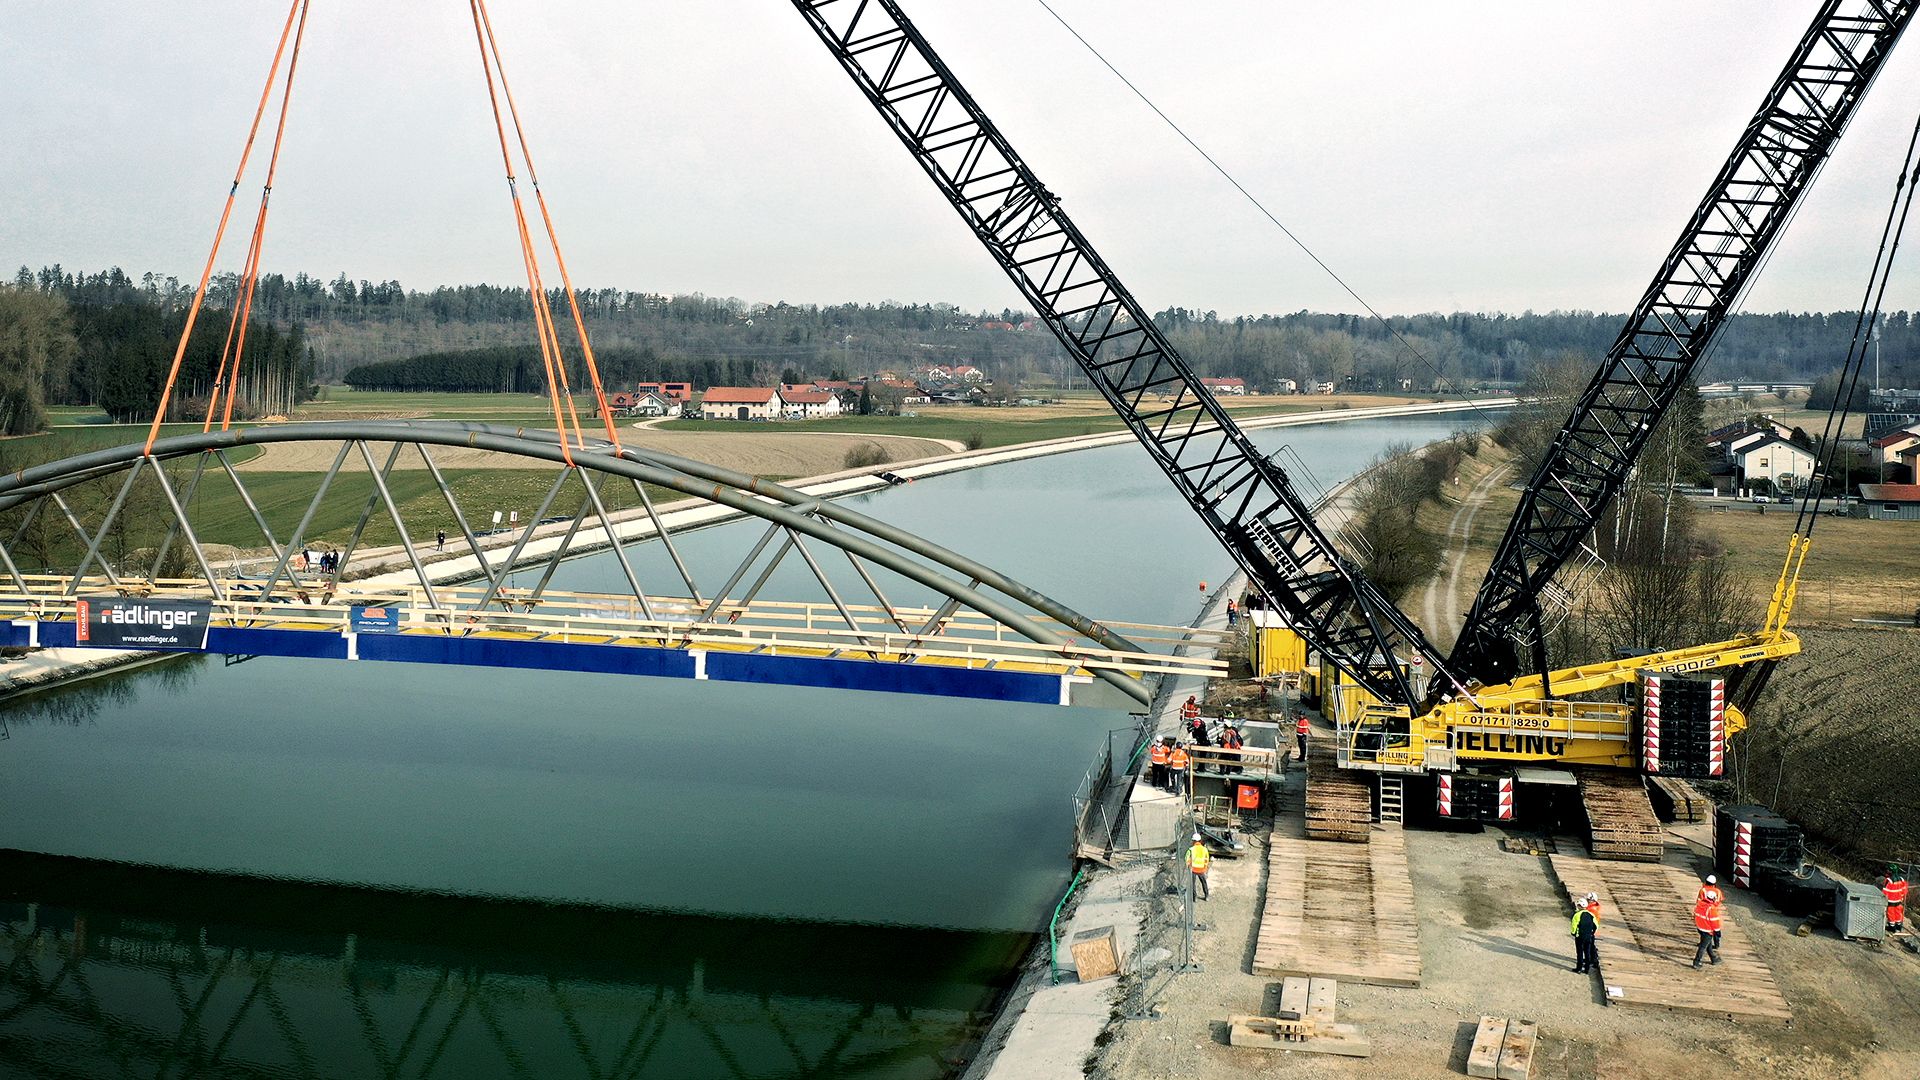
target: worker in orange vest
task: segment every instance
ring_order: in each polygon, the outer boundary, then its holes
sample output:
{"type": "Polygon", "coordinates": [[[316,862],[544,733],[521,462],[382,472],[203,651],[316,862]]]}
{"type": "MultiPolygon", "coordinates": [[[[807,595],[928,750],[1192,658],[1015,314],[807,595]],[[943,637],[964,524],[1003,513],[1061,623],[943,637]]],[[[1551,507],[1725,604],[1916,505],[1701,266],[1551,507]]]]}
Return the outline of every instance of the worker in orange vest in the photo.
{"type": "Polygon", "coordinates": [[[1717,879],[1715,875],[1709,874],[1704,879],[1696,895],[1696,902],[1703,900],[1711,899],[1717,902],[1724,898],[1717,886],[1717,879]]]}
{"type": "Polygon", "coordinates": [[[1177,794],[1184,795],[1189,789],[1189,776],[1190,758],[1184,743],[1177,743],[1172,750],[1169,761],[1173,791],[1177,794]]]}
{"type": "Polygon", "coordinates": [[[1718,950],[1721,939],[1723,912],[1718,890],[1714,889],[1710,894],[1704,889],[1693,910],[1693,919],[1700,936],[1692,966],[1699,970],[1703,956],[1713,964],[1719,964],[1718,950]]]}
{"type": "Polygon", "coordinates": [[[1209,892],[1207,875],[1210,868],[1211,854],[1198,831],[1192,835],[1192,843],[1185,856],[1186,864],[1192,873],[1193,885],[1200,900],[1208,899],[1209,892]]]}
{"type": "Polygon", "coordinates": [[[1297,760],[1304,762],[1307,755],[1308,737],[1311,729],[1307,714],[1303,711],[1297,714],[1296,721],[1296,733],[1298,745],[1298,753],[1297,760]]]}
{"type": "Polygon", "coordinates": [[[1170,751],[1164,739],[1156,738],[1151,745],[1149,753],[1151,772],[1151,781],[1154,787],[1163,790],[1168,787],[1168,766],[1170,759],[1170,751]]]}
{"type": "Polygon", "coordinates": [[[1180,708],[1180,720],[1183,728],[1190,729],[1200,715],[1200,709],[1196,697],[1191,695],[1180,708]]]}
{"type": "MultiPolygon", "coordinates": [[[[1231,750],[1238,750],[1243,748],[1245,742],[1230,718],[1224,729],[1221,739],[1221,744],[1223,748],[1231,750]]],[[[1236,764],[1222,765],[1222,772],[1229,775],[1237,774],[1242,771],[1240,766],[1236,764]]]]}
{"type": "Polygon", "coordinates": [[[1904,905],[1907,897],[1908,883],[1898,865],[1889,865],[1887,874],[1880,879],[1879,883],[1887,904],[1886,929],[1890,934],[1904,931],[1905,921],[1904,905]]]}

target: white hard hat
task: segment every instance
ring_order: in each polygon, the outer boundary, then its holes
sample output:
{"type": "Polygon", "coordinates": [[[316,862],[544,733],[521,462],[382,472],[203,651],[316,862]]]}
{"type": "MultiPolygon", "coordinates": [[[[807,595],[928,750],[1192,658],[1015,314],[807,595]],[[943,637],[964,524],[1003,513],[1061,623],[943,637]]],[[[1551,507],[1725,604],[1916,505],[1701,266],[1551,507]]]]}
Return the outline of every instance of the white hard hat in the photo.
{"type": "Polygon", "coordinates": [[[1197,842],[1202,840],[1202,835],[1196,831],[1192,836],[1192,840],[1197,842]]]}
{"type": "Polygon", "coordinates": [[[1584,899],[1588,902],[1597,902],[1598,898],[1596,893],[1592,892],[1585,893],[1584,899]]]}
{"type": "Polygon", "coordinates": [[[1716,875],[1710,874],[1705,879],[1705,883],[1711,885],[1717,883],[1716,875]]]}

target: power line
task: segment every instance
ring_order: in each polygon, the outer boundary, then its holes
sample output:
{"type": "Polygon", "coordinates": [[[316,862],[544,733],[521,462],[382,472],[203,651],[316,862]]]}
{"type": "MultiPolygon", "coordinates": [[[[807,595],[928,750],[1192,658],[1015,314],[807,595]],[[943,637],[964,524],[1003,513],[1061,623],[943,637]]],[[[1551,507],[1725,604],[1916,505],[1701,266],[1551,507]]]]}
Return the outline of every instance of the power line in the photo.
{"type": "Polygon", "coordinates": [[[1349,295],[1403,347],[1431,371],[1442,386],[1491,424],[1493,418],[1456,389],[1440,370],[1326,262],[1310,248],[1231,173],[1096,48],[1046,0],[1035,1],[1117,78],[1177,135],[1198,154],[1263,216],[1349,295]]]}

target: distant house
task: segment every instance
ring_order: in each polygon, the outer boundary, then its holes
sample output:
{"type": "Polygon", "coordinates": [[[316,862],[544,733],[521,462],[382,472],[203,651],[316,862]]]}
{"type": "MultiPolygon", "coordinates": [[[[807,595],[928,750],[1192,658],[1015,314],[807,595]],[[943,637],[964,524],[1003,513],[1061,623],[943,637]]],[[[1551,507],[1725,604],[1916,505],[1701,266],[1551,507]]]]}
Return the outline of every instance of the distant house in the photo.
{"type": "Polygon", "coordinates": [[[1202,384],[1215,394],[1245,395],[1247,390],[1243,379],[1236,377],[1223,377],[1219,378],[1205,377],[1200,380],[1202,384]]]}
{"type": "Polygon", "coordinates": [[[952,378],[969,383],[983,382],[986,378],[985,372],[971,365],[961,364],[950,367],[950,374],[952,378]]]}
{"type": "Polygon", "coordinates": [[[1893,430],[1869,442],[1875,465],[1887,465],[1897,463],[1904,452],[1920,445],[1920,423],[1893,430]]]}
{"type": "Polygon", "coordinates": [[[1728,460],[1732,459],[1737,447],[1754,444],[1762,437],[1769,436],[1788,438],[1792,432],[1791,428],[1768,417],[1749,417],[1721,427],[1707,433],[1706,446],[1710,451],[1718,453],[1728,460]]]}
{"type": "Polygon", "coordinates": [[[1317,394],[1328,395],[1334,394],[1335,384],[1330,381],[1321,381],[1316,384],[1315,389],[1317,394]]]}
{"type": "Polygon", "coordinates": [[[1735,452],[1735,464],[1746,484],[1751,485],[1760,480],[1766,480],[1776,487],[1791,490],[1803,488],[1814,472],[1818,460],[1812,452],[1777,436],[1768,435],[1757,442],[1742,440],[1735,452]]]}
{"type": "Polygon", "coordinates": [[[1010,322],[996,320],[992,321],[984,321],[980,324],[980,328],[985,330],[1004,331],[1011,331],[1015,329],[1015,325],[1010,322]]]}
{"type": "Polygon", "coordinates": [[[738,420],[777,419],[782,415],[782,406],[775,388],[713,387],[706,391],[700,403],[700,411],[707,419],[734,419],[738,420]]]}
{"type": "Polygon", "coordinates": [[[801,389],[782,389],[779,394],[783,415],[790,419],[807,419],[838,416],[844,411],[840,397],[832,391],[818,388],[801,389]]]}
{"type": "Polygon", "coordinates": [[[1282,379],[1276,381],[1275,387],[1278,393],[1287,394],[1294,394],[1298,392],[1298,384],[1295,379],[1282,379]]]}
{"type": "Polygon", "coordinates": [[[682,405],[688,404],[692,399],[692,384],[687,382],[635,383],[634,394],[654,393],[669,401],[682,405]]]}
{"type": "Polygon", "coordinates": [[[1853,516],[1885,520],[1920,520],[1920,484],[1876,484],[1862,483],[1860,487],[1861,499],[1853,508],[1853,516]]]}
{"type": "Polygon", "coordinates": [[[639,417],[670,417],[682,415],[682,404],[657,392],[648,391],[636,395],[633,404],[627,409],[627,415],[639,417]]]}

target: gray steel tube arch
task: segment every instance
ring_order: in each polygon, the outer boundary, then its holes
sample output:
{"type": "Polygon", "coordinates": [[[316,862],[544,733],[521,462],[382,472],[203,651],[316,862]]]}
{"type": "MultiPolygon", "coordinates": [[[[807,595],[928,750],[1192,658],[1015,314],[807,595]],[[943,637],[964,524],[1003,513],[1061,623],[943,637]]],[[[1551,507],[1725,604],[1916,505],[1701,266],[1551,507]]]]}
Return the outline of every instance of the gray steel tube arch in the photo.
{"type": "MultiPolygon", "coordinates": [[[[879,538],[970,577],[1109,648],[1124,651],[1146,651],[1084,615],[989,567],[880,521],[773,482],[685,458],[625,448],[615,457],[605,443],[573,454],[577,466],[671,489],[767,520],[858,555],[993,618],[1035,642],[1064,646],[1070,642],[992,594],[961,585],[860,534],[828,526],[814,514],[879,538]],[[805,504],[810,513],[792,509],[805,504]]],[[[559,438],[550,430],[522,428],[508,430],[484,424],[340,421],[234,429],[174,436],[156,441],[151,457],[169,459],[240,446],[289,442],[354,440],[427,444],[488,450],[565,465],[559,438]]],[[[141,444],[129,444],[27,468],[0,478],[0,511],[119,470],[145,456],[141,444]]],[[[1139,680],[1117,672],[1095,671],[1097,675],[1143,705],[1151,701],[1151,690],[1139,680]]]]}

